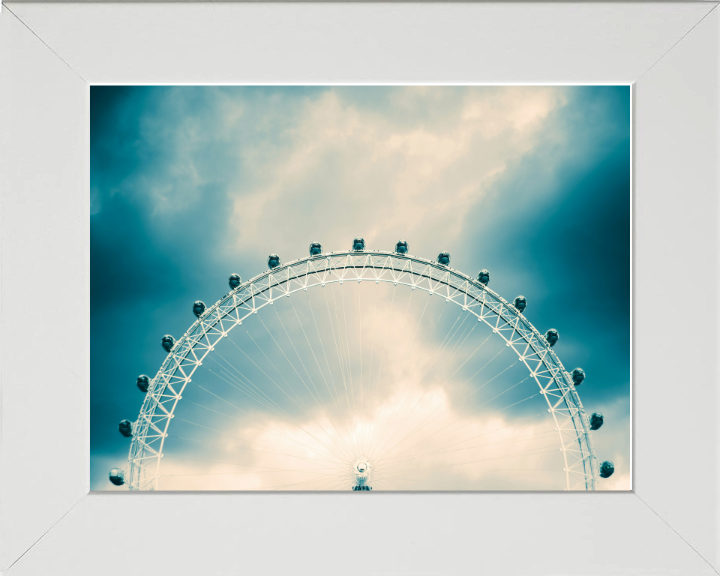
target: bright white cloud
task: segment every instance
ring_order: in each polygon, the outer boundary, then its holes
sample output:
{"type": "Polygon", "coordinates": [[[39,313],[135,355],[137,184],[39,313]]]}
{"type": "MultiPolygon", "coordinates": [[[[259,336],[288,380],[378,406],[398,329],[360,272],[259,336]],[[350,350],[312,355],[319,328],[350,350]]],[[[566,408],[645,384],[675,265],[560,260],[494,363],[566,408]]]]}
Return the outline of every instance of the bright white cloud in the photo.
{"type": "MultiPolygon", "coordinates": [[[[470,316],[440,299],[418,291],[408,300],[409,289],[387,287],[375,303],[369,298],[380,289],[370,284],[350,288],[337,286],[316,290],[313,303],[330,369],[325,370],[323,350],[312,339],[324,377],[314,370],[312,353],[302,345],[304,336],[299,326],[287,321],[284,330],[272,323],[275,312],[286,319],[293,313],[290,302],[301,315],[307,314],[303,295],[279,302],[272,310],[264,309],[259,316],[278,340],[277,350],[269,341],[260,346],[279,372],[270,374],[284,388],[283,381],[305,408],[293,418],[268,410],[245,410],[235,418],[223,420],[216,412],[196,410],[178,415],[214,429],[223,426],[211,445],[168,441],[169,457],[163,463],[163,489],[346,489],[353,484],[352,465],[362,458],[371,461],[371,484],[377,489],[414,490],[471,490],[475,489],[548,490],[564,488],[563,459],[556,427],[536,386],[514,355],[500,356],[507,347],[485,348],[490,331],[480,323],[463,323],[470,316]],[[326,296],[338,332],[332,337],[330,326],[322,321],[326,296]],[[305,368],[309,373],[306,382],[323,401],[315,404],[299,382],[305,368]],[[504,408],[529,400],[528,417],[510,413],[504,408]],[[296,357],[282,336],[285,328],[298,349],[296,357]],[[297,372],[295,378],[281,355],[287,354],[297,372]],[[364,297],[366,313],[356,314],[361,302],[364,297]],[[347,358],[351,361],[343,373],[339,363],[347,358]],[[467,358],[467,371],[454,371],[467,358]],[[505,396],[517,382],[516,395],[505,396]]],[[[602,441],[616,447],[615,463],[620,475],[598,486],[602,489],[628,489],[628,463],[621,458],[623,423],[615,422],[602,441]]],[[[208,403],[212,398],[189,389],[182,396],[193,402],[208,403]]],[[[232,413],[226,400],[209,406],[223,414],[232,413]]],[[[219,352],[230,361],[232,346],[227,344],[219,352]]],[[[315,323],[311,320],[304,326],[311,333],[315,323]]],[[[204,383],[200,373],[192,380],[204,383]]],[[[286,400],[280,405],[292,407],[286,400]]]]}
{"type": "MultiPolygon", "coordinates": [[[[296,120],[288,129],[289,145],[268,155],[260,154],[251,144],[237,149],[245,169],[231,192],[235,196],[233,218],[239,232],[235,238],[237,250],[245,250],[253,246],[263,230],[271,226],[289,239],[301,238],[307,234],[308,224],[322,222],[323,236],[342,238],[347,243],[343,211],[352,206],[353,220],[361,227],[368,242],[372,244],[387,230],[396,230],[409,235],[425,228],[443,229],[451,237],[462,233],[463,215],[471,206],[481,201],[489,186],[505,169],[508,163],[531,151],[548,127],[544,122],[551,111],[564,103],[562,89],[550,88],[510,89],[454,91],[444,114],[412,125],[392,122],[392,115],[380,115],[345,100],[340,91],[329,91],[305,102],[296,120]]],[[[435,91],[407,87],[394,94],[397,101],[428,107],[436,100],[435,91]]]]}

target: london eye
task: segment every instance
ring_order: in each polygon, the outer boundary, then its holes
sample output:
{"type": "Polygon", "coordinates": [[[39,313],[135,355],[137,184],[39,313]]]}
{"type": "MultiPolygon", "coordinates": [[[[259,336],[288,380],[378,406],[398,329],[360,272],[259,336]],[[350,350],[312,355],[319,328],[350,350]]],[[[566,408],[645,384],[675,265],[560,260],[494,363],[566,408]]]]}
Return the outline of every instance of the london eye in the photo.
{"type": "Polygon", "coordinates": [[[591,438],[605,422],[602,413],[586,413],[577,390],[593,381],[581,367],[566,369],[559,358],[560,334],[551,325],[538,330],[531,322],[532,303],[522,294],[508,301],[491,289],[488,269],[469,276],[451,267],[451,255],[443,250],[434,260],[410,255],[408,242],[400,239],[392,251],[368,250],[362,237],[356,237],[347,251],[325,252],[319,242],[311,243],[307,257],[284,263],[276,253],[267,257],[267,270],[245,282],[237,273],[228,277],[229,291],[211,306],[199,301],[187,303],[194,320],[182,336],[165,335],[159,340],[165,357],[155,376],[139,375],[136,385],[144,396],[137,419],[120,421],[120,436],[130,439],[128,463],[109,472],[110,482],[134,490],[483,490],[526,489],[557,490],[592,490],[615,471],[612,462],[597,460],[591,438]]]}

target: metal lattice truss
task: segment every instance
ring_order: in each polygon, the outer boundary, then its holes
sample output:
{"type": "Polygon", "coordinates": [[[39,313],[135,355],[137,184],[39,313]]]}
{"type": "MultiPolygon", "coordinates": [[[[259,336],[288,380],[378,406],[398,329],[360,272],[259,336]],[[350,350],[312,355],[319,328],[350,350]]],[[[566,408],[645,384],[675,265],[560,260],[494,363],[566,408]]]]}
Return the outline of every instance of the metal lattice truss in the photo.
{"type": "Polygon", "coordinates": [[[589,432],[589,422],[570,376],[544,337],[514,306],[484,285],[453,269],[425,259],[383,251],[328,253],[300,259],[268,271],[246,282],[227,294],[205,312],[176,343],[151,383],[136,422],[129,457],[129,489],[134,490],[157,490],[164,442],[177,404],[194,373],[219,341],[247,318],[278,298],[288,297],[294,292],[333,283],[372,281],[406,285],[438,296],[460,306],[486,324],[513,349],[536,382],[555,421],[565,462],[567,489],[594,490],[598,469],[589,432]]]}

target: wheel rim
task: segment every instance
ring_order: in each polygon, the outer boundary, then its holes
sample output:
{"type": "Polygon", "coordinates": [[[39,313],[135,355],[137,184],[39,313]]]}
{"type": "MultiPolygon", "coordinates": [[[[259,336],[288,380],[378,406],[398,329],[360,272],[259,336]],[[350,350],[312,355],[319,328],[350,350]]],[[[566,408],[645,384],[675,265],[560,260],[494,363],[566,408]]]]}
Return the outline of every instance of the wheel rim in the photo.
{"type": "Polygon", "coordinates": [[[176,343],[151,382],[135,426],[129,457],[129,489],[134,490],[151,490],[159,488],[160,466],[169,428],[179,402],[194,373],[215,350],[215,346],[245,320],[279,299],[298,292],[346,282],[370,282],[404,286],[444,298],[486,325],[513,350],[536,383],[554,420],[564,461],[565,489],[595,489],[597,466],[589,432],[589,424],[571,377],[549,344],[536,328],[506,300],[478,281],[439,263],[412,256],[380,251],[348,251],[315,255],[278,266],[238,286],[205,311],[176,343]]]}

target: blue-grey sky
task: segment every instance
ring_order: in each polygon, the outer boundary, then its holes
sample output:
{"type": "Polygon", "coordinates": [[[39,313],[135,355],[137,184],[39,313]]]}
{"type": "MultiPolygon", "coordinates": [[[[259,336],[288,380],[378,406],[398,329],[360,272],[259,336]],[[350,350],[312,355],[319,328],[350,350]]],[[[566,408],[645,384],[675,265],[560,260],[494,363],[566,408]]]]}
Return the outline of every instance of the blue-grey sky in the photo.
{"type": "MultiPolygon", "coordinates": [[[[166,355],[159,344],[162,334],[181,335],[194,320],[190,305],[198,299],[210,305],[227,292],[227,275],[236,271],[246,280],[267,269],[267,254],[277,252],[285,262],[306,255],[309,242],[321,241],[325,250],[346,250],[355,235],[363,236],[369,249],[392,249],[399,237],[410,241],[410,253],[433,259],[441,249],[451,252],[453,267],[474,276],[481,267],[491,270],[491,288],[509,300],[522,293],[528,300],[527,318],[542,332],[554,326],[562,337],[555,350],[567,368],[583,366],[588,377],[579,390],[587,412],[603,412],[607,423],[594,437],[598,458],[614,460],[618,470],[604,487],[629,489],[630,453],[630,90],[628,86],[560,87],[131,87],[93,86],[91,96],[91,489],[108,489],[107,470],[125,465],[129,441],[118,434],[117,422],[136,419],[143,396],[134,384],[138,373],[154,375],[166,355]]],[[[417,343],[418,353],[437,345],[451,325],[442,324],[451,314],[438,308],[417,343]]],[[[380,292],[380,309],[391,311],[391,293],[380,292]]],[[[507,416],[521,422],[526,415],[519,407],[507,416]]],[[[407,318],[426,303],[409,302],[407,318]]],[[[449,384],[445,401],[458,403],[449,384]]],[[[369,301],[370,294],[355,292],[351,296],[369,301]]],[[[401,330],[400,319],[386,321],[401,330]]]]}

